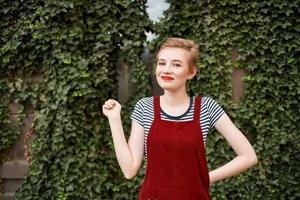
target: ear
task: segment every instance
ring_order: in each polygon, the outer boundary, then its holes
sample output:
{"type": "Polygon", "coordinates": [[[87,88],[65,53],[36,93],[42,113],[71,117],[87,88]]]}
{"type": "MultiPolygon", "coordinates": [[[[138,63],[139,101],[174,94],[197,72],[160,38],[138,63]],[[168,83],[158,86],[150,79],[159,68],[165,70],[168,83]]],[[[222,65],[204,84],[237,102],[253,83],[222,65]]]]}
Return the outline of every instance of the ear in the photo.
{"type": "Polygon", "coordinates": [[[193,79],[197,72],[197,68],[195,65],[190,72],[189,70],[188,80],[189,80],[193,79]]]}

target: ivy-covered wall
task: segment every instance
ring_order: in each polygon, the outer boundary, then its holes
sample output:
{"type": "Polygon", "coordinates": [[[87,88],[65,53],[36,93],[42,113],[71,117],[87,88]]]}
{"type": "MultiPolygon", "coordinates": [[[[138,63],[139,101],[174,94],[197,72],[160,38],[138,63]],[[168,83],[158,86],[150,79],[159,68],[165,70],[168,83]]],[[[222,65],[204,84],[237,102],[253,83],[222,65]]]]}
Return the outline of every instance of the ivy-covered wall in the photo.
{"type": "MultiPolygon", "coordinates": [[[[11,128],[8,116],[8,107],[10,102],[17,102],[21,105],[20,113],[24,112],[21,108],[28,104],[34,105],[35,113],[35,119],[33,125],[33,140],[30,146],[32,157],[30,169],[24,182],[15,199],[26,200],[53,199],[57,200],[70,199],[111,199],[115,197],[126,199],[132,199],[138,185],[133,182],[127,182],[119,169],[114,153],[107,120],[101,113],[102,103],[109,98],[117,98],[117,63],[124,62],[131,66],[129,70],[131,74],[130,81],[133,89],[129,102],[124,106],[128,109],[140,96],[145,96],[149,91],[147,83],[143,83],[147,76],[145,68],[140,59],[146,37],[144,32],[150,28],[150,22],[145,10],[145,1],[133,1],[83,0],[77,1],[67,0],[35,1],[1,1],[1,28],[1,51],[0,58],[1,62],[0,85],[1,91],[0,108],[1,130],[0,139],[1,143],[0,148],[4,149],[14,142],[20,131],[11,128]],[[33,82],[31,77],[37,73],[43,76],[42,82],[33,82]]],[[[128,118],[128,112],[124,112],[124,119],[128,118]]]]}
{"type": "MultiPolygon", "coordinates": [[[[198,76],[190,85],[190,93],[198,95],[208,95],[213,97],[220,103],[236,124],[247,136],[255,148],[259,161],[258,165],[252,169],[238,176],[220,182],[212,186],[211,191],[213,199],[271,199],[294,200],[300,198],[300,147],[300,107],[299,103],[300,93],[300,1],[262,0],[245,1],[233,0],[211,1],[202,0],[192,1],[168,0],[170,7],[165,13],[164,18],[157,24],[155,29],[159,37],[152,43],[152,48],[156,46],[167,37],[175,36],[193,39],[199,43],[201,57],[198,64],[199,70],[198,76]],[[232,102],[231,73],[236,68],[244,69],[247,74],[245,78],[245,94],[239,103],[232,102]]],[[[232,159],[233,153],[218,133],[214,133],[209,136],[207,149],[209,168],[213,169],[232,159]]]]}
{"type": "MultiPolygon", "coordinates": [[[[36,117],[33,126],[33,140],[30,146],[32,154],[32,163],[24,184],[18,193],[16,199],[128,199],[136,199],[144,171],[142,168],[139,176],[130,181],[126,181],[119,168],[115,157],[107,121],[101,114],[101,106],[104,100],[117,96],[116,63],[125,61],[130,67],[131,98],[123,107],[123,115],[126,133],[129,133],[130,122],[129,115],[136,100],[149,94],[149,83],[146,70],[140,59],[145,39],[145,30],[152,28],[145,10],[145,1],[133,1],[121,0],[115,1],[101,0],[8,1],[0,0],[0,27],[1,31],[0,74],[0,148],[4,149],[13,143],[19,132],[11,128],[8,116],[8,104],[14,101],[21,105],[19,112],[21,117],[27,104],[34,104],[36,117]],[[29,78],[36,74],[42,74],[43,82],[36,82],[29,78]]],[[[219,1],[191,0],[168,0],[170,6],[161,22],[155,25],[155,30],[160,36],[149,45],[153,49],[168,36],[177,36],[192,39],[198,42],[201,56],[198,75],[189,85],[190,95],[209,95],[216,99],[249,139],[257,152],[259,163],[252,169],[238,176],[222,181],[212,186],[211,191],[213,199],[292,199],[299,199],[300,161],[299,103],[300,83],[299,69],[300,23],[300,0],[290,1],[276,0],[250,1],[228,0],[219,1]],[[238,103],[232,101],[231,73],[236,67],[246,70],[244,98],[238,103]]],[[[209,137],[207,148],[209,168],[213,169],[233,158],[234,154],[218,133],[214,132],[209,137]]]]}

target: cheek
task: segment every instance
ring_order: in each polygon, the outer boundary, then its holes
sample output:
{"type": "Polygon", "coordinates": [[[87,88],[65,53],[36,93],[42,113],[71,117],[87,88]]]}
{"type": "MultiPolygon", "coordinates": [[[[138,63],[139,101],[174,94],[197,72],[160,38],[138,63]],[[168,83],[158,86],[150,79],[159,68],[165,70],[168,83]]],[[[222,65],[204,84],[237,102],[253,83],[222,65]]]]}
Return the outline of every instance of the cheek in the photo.
{"type": "Polygon", "coordinates": [[[177,70],[175,74],[176,74],[176,77],[180,79],[184,79],[188,76],[188,72],[184,70],[177,70]]]}
{"type": "Polygon", "coordinates": [[[155,75],[159,75],[161,72],[162,71],[160,67],[159,66],[155,66],[154,69],[154,73],[155,75]]]}

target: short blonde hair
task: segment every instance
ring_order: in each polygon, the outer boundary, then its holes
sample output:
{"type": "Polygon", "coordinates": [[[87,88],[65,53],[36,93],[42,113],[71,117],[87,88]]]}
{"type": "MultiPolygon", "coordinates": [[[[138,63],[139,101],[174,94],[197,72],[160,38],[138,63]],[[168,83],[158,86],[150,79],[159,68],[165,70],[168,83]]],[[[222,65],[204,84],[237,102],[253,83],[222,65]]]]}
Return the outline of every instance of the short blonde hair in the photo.
{"type": "Polygon", "coordinates": [[[181,38],[171,37],[172,38],[167,38],[165,42],[161,44],[156,56],[156,61],[157,63],[159,52],[165,48],[180,48],[185,50],[188,52],[189,56],[188,60],[189,70],[192,71],[195,66],[196,70],[198,68],[196,66],[199,55],[198,46],[194,41],[181,38]]]}

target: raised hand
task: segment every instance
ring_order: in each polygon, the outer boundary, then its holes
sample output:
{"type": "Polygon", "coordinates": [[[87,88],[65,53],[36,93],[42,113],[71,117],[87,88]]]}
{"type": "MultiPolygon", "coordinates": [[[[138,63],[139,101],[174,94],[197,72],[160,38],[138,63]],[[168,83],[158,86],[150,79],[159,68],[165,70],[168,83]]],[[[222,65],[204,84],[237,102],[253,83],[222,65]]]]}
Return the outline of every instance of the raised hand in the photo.
{"type": "Polygon", "coordinates": [[[118,101],[111,99],[108,100],[104,103],[102,107],[102,111],[105,116],[109,118],[115,118],[120,117],[121,107],[120,103],[118,101]]]}

